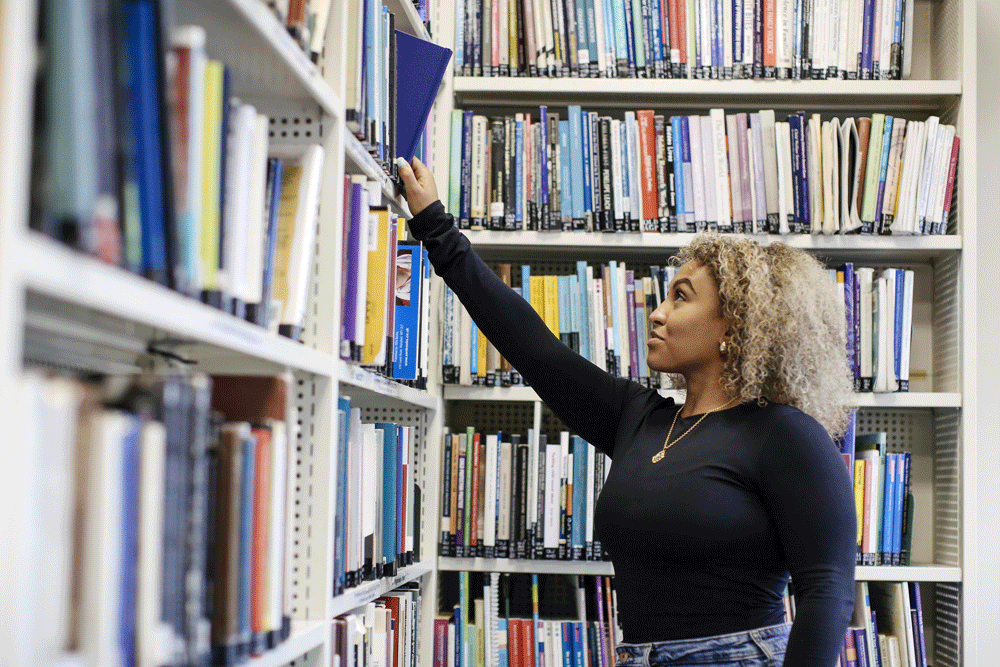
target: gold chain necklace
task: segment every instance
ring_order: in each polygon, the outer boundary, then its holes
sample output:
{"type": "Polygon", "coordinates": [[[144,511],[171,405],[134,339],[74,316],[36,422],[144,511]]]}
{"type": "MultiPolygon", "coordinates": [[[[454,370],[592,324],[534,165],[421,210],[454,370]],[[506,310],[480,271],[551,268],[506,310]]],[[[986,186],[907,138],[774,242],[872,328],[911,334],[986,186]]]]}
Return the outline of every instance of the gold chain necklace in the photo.
{"type": "Polygon", "coordinates": [[[667,435],[663,448],[652,457],[652,462],[657,463],[664,458],[665,452],[699,425],[708,415],[721,410],[725,408],[738,399],[734,398],[720,406],[703,414],[697,421],[674,441],[670,443],[670,438],[675,425],[682,408],[676,412],[667,435]]]}

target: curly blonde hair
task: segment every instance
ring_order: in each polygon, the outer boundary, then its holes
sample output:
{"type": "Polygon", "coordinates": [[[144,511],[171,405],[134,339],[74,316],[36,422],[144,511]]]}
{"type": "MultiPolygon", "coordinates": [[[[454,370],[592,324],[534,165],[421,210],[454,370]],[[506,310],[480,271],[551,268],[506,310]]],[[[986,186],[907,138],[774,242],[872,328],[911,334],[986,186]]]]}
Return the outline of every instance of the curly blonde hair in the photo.
{"type": "MultiPolygon", "coordinates": [[[[708,268],[718,284],[721,313],[730,330],[721,382],[726,392],[745,401],[764,399],[793,406],[815,418],[833,436],[841,435],[846,428],[851,402],[852,382],[848,370],[842,302],[823,265],[808,253],[781,243],[762,245],[752,240],[709,232],[700,235],[670,260],[676,267],[693,260],[708,268]]],[[[683,378],[673,378],[678,386],[683,386],[683,378]]]]}

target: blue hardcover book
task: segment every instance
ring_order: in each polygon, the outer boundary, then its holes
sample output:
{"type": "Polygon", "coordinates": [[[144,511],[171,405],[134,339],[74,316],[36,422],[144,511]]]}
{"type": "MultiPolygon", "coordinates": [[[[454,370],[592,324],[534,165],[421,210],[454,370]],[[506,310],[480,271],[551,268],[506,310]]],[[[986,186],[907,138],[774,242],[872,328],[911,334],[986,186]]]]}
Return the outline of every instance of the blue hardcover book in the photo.
{"type": "Polygon", "coordinates": [[[881,154],[879,158],[878,185],[875,208],[873,229],[877,231],[883,228],[882,222],[882,209],[887,173],[889,159],[892,140],[891,139],[894,120],[892,116],[886,115],[883,130],[883,137],[881,147],[881,154]]]}
{"type": "Polygon", "coordinates": [[[598,45],[597,30],[595,12],[595,2],[600,2],[600,0],[585,0],[586,4],[585,10],[587,21],[587,37],[588,53],[590,61],[589,77],[593,78],[600,76],[598,69],[599,58],[598,57],[598,45]]]}
{"type": "Polygon", "coordinates": [[[472,168],[472,130],[474,114],[472,110],[464,110],[462,120],[461,183],[460,187],[459,216],[459,229],[468,229],[471,224],[471,190],[472,168]]]}
{"type": "Polygon", "coordinates": [[[811,188],[816,187],[822,188],[822,183],[810,183],[809,177],[808,122],[804,112],[796,112],[799,118],[800,136],[800,180],[802,211],[802,233],[811,233],[812,225],[811,217],[810,196],[811,188]]]}
{"type": "Polygon", "coordinates": [[[348,475],[348,457],[351,401],[350,396],[338,396],[338,434],[336,460],[336,501],[337,511],[334,516],[334,524],[333,595],[339,595],[343,593],[346,587],[346,531],[348,475]]]}
{"type": "Polygon", "coordinates": [[[559,120],[559,143],[560,155],[559,163],[560,202],[562,218],[562,231],[569,231],[572,227],[573,204],[574,198],[574,187],[577,185],[572,178],[572,172],[570,144],[570,122],[566,120],[559,120]]]}
{"type": "Polygon", "coordinates": [[[140,272],[148,278],[165,285],[169,282],[167,247],[169,233],[165,212],[169,193],[163,192],[165,171],[170,167],[163,162],[164,155],[161,144],[163,130],[158,99],[160,84],[158,61],[156,11],[152,0],[127,0],[122,10],[129,85],[128,103],[132,124],[138,189],[141,236],[141,253],[140,272]]]}
{"type": "Polygon", "coordinates": [[[807,200],[803,199],[802,181],[803,177],[802,162],[804,151],[802,117],[798,114],[792,114],[787,117],[790,132],[792,180],[793,204],[794,212],[793,223],[789,225],[791,233],[802,233],[804,224],[804,211],[807,207],[807,200]]]}
{"type": "Polygon", "coordinates": [[[396,524],[398,453],[398,426],[393,423],[381,422],[376,424],[376,428],[383,432],[381,496],[382,494],[382,527],[376,526],[376,530],[381,529],[382,533],[382,546],[381,561],[383,565],[383,573],[387,567],[390,574],[394,573],[394,568],[397,552],[397,522],[396,524]]]}
{"type": "Polygon", "coordinates": [[[684,214],[684,226],[679,225],[679,231],[696,232],[694,209],[693,168],[691,157],[691,149],[689,127],[689,120],[687,116],[680,116],[681,140],[681,159],[683,163],[684,214]]]}
{"type": "Polygon", "coordinates": [[[587,510],[586,503],[588,443],[579,436],[573,435],[571,441],[573,457],[573,519],[571,531],[572,560],[580,560],[584,559],[585,534],[587,510]]]}
{"type": "Polygon", "coordinates": [[[923,667],[927,666],[926,644],[925,639],[921,594],[921,586],[919,582],[908,582],[910,597],[910,608],[911,618],[913,618],[915,650],[917,653],[917,664],[923,667]]]}
{"type": "Polygon", "coordinates": [[[397,80],[396,101],[396,139],[397,153],[409,162],[412,158],[432,107],[445,72],[452,56],[452,50],[398,30],[394,33],[396,37],[396,72],[397,80]]]}
{"type": "Polygon", "coordinates": [[[590,112],[582,112],[580,120],[582,149],[581,170],[582,191],[584,215],[584,224],[581,229],[589,231],[594,231],[593,180],[593,174],[591,149],[591,135],[592,121],[590,112]]]}
{"type": "Polygon", "coordinates": [[[129,428],[122,443],[122,494],[120,584],[119,617],[121,622],[118,633],[121,656],[133,656],[135,651],[136,631],[136,606],[137,602],[136,571],[138,563],[138,512],[140,496],[140,464],[141,450],[140,433],[142,425],[139,416],[129,415],[129,428]]]}
{"type": "Polygon", "coordinates": [[[572,621],[562,621],[560,624],[561,629],[562,651],[562,667],[575,667],[574,657],[572,621]]]}
{"type": "Polygon", "coordinates": [[[419,354],[421,318],[421,296],[422,278],[424,271],[422,246],[417,241],[400,241],[397,246],[395,298],[394,302],[395,316],[393,338],[393,378],[416,380],[419,374],[419,354]]]}
{"type": "Polygon", "coordinates": [[[611,287],[611,291],[613,342],[614,370],[612,374],[619,377],[623,376],[623,363],[622,352],[620,344],[622,328],[623,323],[620,322],[619,309],[619,300],[623,296],[619,294],[617,272],[617,262],[612,260],[609,264],[609,274],[611,287]]]}
{"type": "Polygon", "coordinates": [[[590,317],[589,293],[587,289],[587,283],[586,276],[587,264],[585,260],[579,260],[576,265],[577,269],[576,279],[577,283],[579,317],[580,327],[580,353],[586,360],[591,360],[591,348],[590,317]]]}
{"type": "Polygon", "coordinates": [[[583,187],[584,174],[583,167],[583,113],[579,105],[572,104],[568,106],[569,116],[569,157],[570,179],[563,178],[563,182],[571,182],[573,187],[572,198],[573,224],[573,230],[583,230],[584,225],[585,197],[583,187]]]}
{"type": "Polygon", "coordinates": [[[641,22],[638,28],[635,24],[634,4],[638,0],[622,0],[621,4],[624,4],[623,13],[626,43],[627,63],[627,75],[632,78],[636,78],[638,66],[638,58],[640,49],[636,48],[638,41],[641,37],[637,34],[637,30],[641,31],[641,22]]]}

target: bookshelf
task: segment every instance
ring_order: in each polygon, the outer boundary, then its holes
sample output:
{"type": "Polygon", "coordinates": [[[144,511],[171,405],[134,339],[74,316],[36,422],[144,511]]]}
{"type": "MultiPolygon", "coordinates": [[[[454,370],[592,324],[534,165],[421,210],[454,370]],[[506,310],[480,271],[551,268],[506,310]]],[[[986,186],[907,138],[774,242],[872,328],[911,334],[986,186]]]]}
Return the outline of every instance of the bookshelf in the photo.
{"type": "MultiPolygon", "coordinates": [[[[777,239],[808,251],[832,265],[849,260],[863,266],[904,265],[919,272],[922,293],[915,302],[913,365],[927,371],[908,393],[857,394],[861,430],[890,430],[889,451],[912,450],[922,473],[914,486],[917,503],[913,567],[858,567],[858,580],[925,582],[929,660],[936,665],[977,664],[976,616],[991,613],[977,592],[980,573],[975,566],[977,422],[976,335],[978,228],[976,216],[976,3],[972,0],[917,0],[915,10],[912,76],[900,81],[657,80],[447,76],[436,109],[437,128],[448,128],[452,109],[471,109],[489,116],[536,110],[541,103],[561,112],[571,103],[592,111],[654,109],[665,114],[702,114],[715,107],[738,111],[805,109],[831,115],[865,115],[876,110],[918,120],[934,114],[955,125],[963,143],[955,201],[946,235],[913,237],[782,236],[758,237],[766,243],[777,239]]],[[[542,273],[559,273],[577,259],[662,264],[664,258],[689,241],[692,235],[471,231],[466,233],[487,263],[508,262],[542,267],[542,273]]],[[[523,387],[494,388],[447,385],[443,388],[446,421],[454,426],[476,417],[507,424],[505,431],[518,432],[539,426],[542,408],[533,390],[523,387]]],[[[611,574],[610,563],[529,561],[438,557],[438,569],[538,573],[611,574]]],[[[461,20],[461,2],[440,2],[434,20],[436,37],[449,46],[454,39],[456,20],[461,20]]],[[[449,132],[438,130],[435,146],[435,177],[438,184],[449,183],[449,132]]]]}
{"type": "MultiPolygon", "coordinates": [[[[293,599],[291,636],[280,644],[243,664],[255,667],[331,664],[331,621],[335,616],[354,610],[409,582],[432,583],[436,570],[434,530],[423,531],[422,560],[399,570],[394,576],[364,583],[333,596],[334,473],[338,396],[348,395],[367,421],[391,421],[412,428],[417,462],[422,462],[429,446],[435,450],[442,404],[438,393],[404,386],[340,359],[339,340],[342,211],[344,174],[364,174],[381,184],[383,203],[405,215],[407,208],[384,173],[344,124],[343,83],[347,66],[344,49],[349,0],[332,0],[323,58],[315,65],[261,0],[179,0],[170,4],[175,25],[196,24],[206,28],[208,56],[224,60],[232,70],[232,93],[271,117],[271,150],[295,155],[311,144],[321,144],[325,153],[316,244],[303,343],[295,342],[116,267],[84,255],[28,229],[34,60],[23,55],[33,53],[38,2],[0,4],[0,124],[11,139],[0,150],[0,167],[8,194],[0,218],[0,357],[0,396],[14,396],[24,367],[52,368],[86,373],[115,374],[167,369],[166,357],[149,349],[168,352],[208,373],[252,375],[291,374],[298,436],[289,479],[294,485],[294,520],[288,531],[289,557],[286,571],[293,599]]],[[[53,629],[33,624],[46,615],[32,600],[48,574],[35,567],[40,489],[31,483],[45,475],[45,452],[12,446],[0,477],[10,521],[5,520],[0,601],[0,664],[25,667],[43,663],[37,649],[53,629]]],[[[400,30],[428,37],[410,0],[388,0],[400,30]]],[[[0,414],[15,443],[29,430],[25,418],[4,400],[0,414]]],[[[435,471],[420,463],[414,475],[429,497],[437,496],[435,471]]],[[[422,635],[429,635],[431,615],[426,615],[422,635]]]]}

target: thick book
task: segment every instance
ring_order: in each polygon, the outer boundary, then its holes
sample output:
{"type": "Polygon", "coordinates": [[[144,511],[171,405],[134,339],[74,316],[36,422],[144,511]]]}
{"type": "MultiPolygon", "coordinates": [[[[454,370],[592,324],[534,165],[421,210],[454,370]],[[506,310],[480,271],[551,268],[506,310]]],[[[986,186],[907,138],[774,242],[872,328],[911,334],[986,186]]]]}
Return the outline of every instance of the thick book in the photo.
{"type": "Polygon", "coordinates": [[[396,34],[396,54],[397,100],[403,102],[396,105],[396,129],[397,153],[409,162],[413,156],[452,54],[452,50],[397,30],[396,34]]]}

